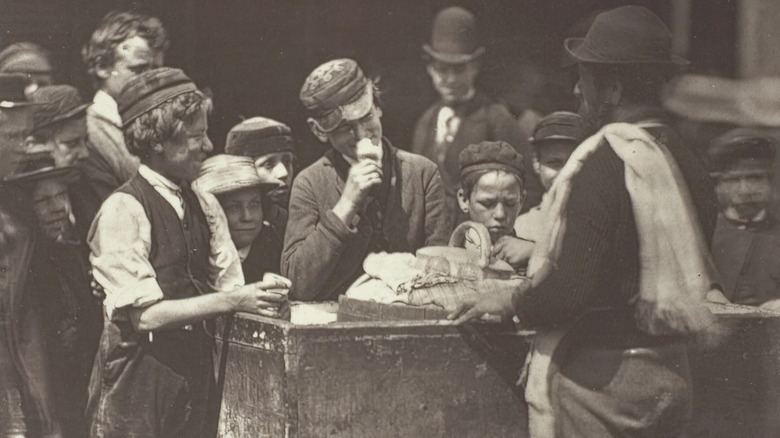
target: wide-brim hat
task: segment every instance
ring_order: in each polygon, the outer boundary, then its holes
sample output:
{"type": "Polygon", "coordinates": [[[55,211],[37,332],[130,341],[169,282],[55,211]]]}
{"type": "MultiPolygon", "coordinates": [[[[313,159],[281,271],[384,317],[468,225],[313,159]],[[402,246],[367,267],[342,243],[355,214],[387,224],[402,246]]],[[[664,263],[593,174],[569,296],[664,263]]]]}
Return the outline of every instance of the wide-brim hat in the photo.
{"type": "Polygon", "coordinates": [[[38,104],[34,107],[33,118],[33,132],[49,127],[55,124],[81,116],[86,114],[86,110],[89,104],[84,103],[75,87],[68,85],[53,85],[40,87],[30,94],[31,101],[38,104]]]}
{"type": "Polygon", "coordinates": [[[663,21],[649,9],[638,6],[624,6],[598,14],[584,38],[569,38],[565,40],[564,46],[568,54],[578,62],[583,63],[622,64],[652,64],[682,67],[689,65],[689,61],[672,53],[672,34],[663,21]]]}
{"type": "Polygon", "coordinates": [[[444,9],[437,14],[433,23],[430,43],[423,44],[423,50],[431,59],[450,64],[463,64],[478,58],[485,52],[485,48],[480,45],[477,33],[476,20],[472,13],[461,7],[454,6],[444,9]]]}
{"type": "Polygon", "coordinates": [[[252,187],[260,187],[262,182],[254,165],[254,161],[250,157],[226,154],[218,154],[203,161],[198,178],[193,182],[193,186],[201,190],[215,195],[219,195],[241,189],[252,187]]]}
{"type": "Polygon", "coordinates": [[[52,155],[52,148],[45,145],[29,144],[25,148],[19,165],[15,171],[4,179],[4,183],[11,183],[20,185],[33,183],[47,179],[60,179],[67,183],[75,182],[80,176],[81,172],[78,168],[71,166],[56,167],[54,159],[52,155]]]}

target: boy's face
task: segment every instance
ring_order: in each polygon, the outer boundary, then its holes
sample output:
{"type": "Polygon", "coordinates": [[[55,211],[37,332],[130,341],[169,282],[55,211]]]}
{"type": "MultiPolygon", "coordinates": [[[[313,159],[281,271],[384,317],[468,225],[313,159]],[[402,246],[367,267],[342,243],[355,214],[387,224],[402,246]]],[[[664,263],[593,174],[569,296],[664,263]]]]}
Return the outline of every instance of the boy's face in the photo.
{"type": "Polygon", "coordinates": [[[32,205],[39,229],[47,240],[55,240],[66,232],[69,222],[69,214],[71,210],[71,206],[68,191],[68,186],[63,181],[56,179],[45,179],[35,183],[32,190],[32,205]]]}
{"type": "Polygon", "coordinates": [[[533,160],[534,168],[545,190],[549,190],[558,174],[577,145],[570,141],[553,140],[549,140],[541,147],[537,147],[537,155],[533,160]]]}
{"type": "Polygon", "coordinates": [[[263,220],[262,195],[259,187],[249,187],[218,195],[217,197],[226,215],[231,236],[236,248],[244,248],[251,244],[258,237],[263,225],[263,220]]]}
{"type": "Polygon", "coordinates": [[[761,168],[750,163],[739,163],[717,177],[716,190],[721,209],[725,211],[729,210],[737,214],[739,218],[747,220],[751,219],[768,207],[774,196],[773,181],[772,173],[764,168],[761,168]]]}
{"type": "Polygon", "coordinates": [[[86,146],[87,132],[85,117],[79,118],[62,122],[55,132],[50,142],[53,147],[52,157],[54,157],[56,167],[73,166],[79,166],[83,164],[88,156],[88,151],[86,146]]]}
{"type": "Polygon", "coordinates": [[[118,44],[115,49],[115,60],[114,65],[107,68],[98,68],[97,72],[103,83],[102,88],[115,99],[118,97],[122,89],[127,82],[134,77],[148,70],[162,66],[162,55],[157,53],[150,48],[147,40],[140,36],[134,36],[118,44]]]}
{"type": "Polygon", "coordinates": [[[273,152],[256,158],[254,164],[260,178],[263,183],[268,183],[277,185],[278,187],[267,193],[271,201],[278,204],[286,204],[293,177],[293,156],[292,152],[273,152]]]}
{"type": "Polygon", "coordinates": [[[360,139],[369,138],[374,145],[381,145],[382,131],[381,117],[382,113],[381,109],[375,105],[372,105],[371,109],[361,118],[354,120],[343,120],[337,128],[330,132],[326,133],[327,140],[335,150],[345,156],[354,160],[358,160],[357,151],[357,144],[360,139]]]}
{"type": "Polygon", "coordinates": [[[208,122],[207,117],[207,110],[204,106],[186,120],[184,120],[183,131],[177,136],[162,146],[163,162],[159,170],[165,176],[175,182],[182,180],[189,183],[198,177],[201,165],[207,154],[214,149],[207,135],[208,122]]]}
{"type": "Polygon", "coordinates": [[[500,237],[512,234],[515,221],[522,207],[525,195],[519,179],[516,175],[500,170],[496,170],[487,173],[479,177],[472,190],[471,194],[467,197],[462,189],[458,191],[458,198],[461,209],[468,214],[470,220],[481,223],[487,227],[490,233],[492,242],[496,242],[500,237]]]}

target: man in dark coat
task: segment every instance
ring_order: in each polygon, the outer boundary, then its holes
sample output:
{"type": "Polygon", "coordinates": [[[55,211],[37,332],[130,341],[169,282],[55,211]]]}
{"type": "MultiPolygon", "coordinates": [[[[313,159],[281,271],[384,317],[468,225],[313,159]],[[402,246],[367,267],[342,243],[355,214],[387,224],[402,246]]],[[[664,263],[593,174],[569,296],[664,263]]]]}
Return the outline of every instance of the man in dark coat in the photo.
{"type": "MultiPolygon", "coordinates": [[[[483,141],[506,141],[524,156],[526,165],[525,174],[533,175],[530,159],[531,153],[526,140],[521,133],[518,124],[506,108],[474,88],[481,66],[481,58],[485,50],[478,42],[475,18],[470,12],[460,7],[449,7],[439,12],[434,20],[431,41],[423,46],[427,63],[427,71],[440,98],[438,102],[427,109],[417,121],[410,150],[434,161],[440,169],[447,198],[448,210],[455,224],[467,219],[458,206],[457,193],[459,186],[459,155],[469,144],[477,144],[483,141]]],[[[527,194],[524,211],[536,205],[541,200],[542,188],[535,179],[529,179],[526,189],[527,194]]]]}
{"type": "Polygon", "coordinates": [[[713,241],[713,257],[720,274],[726,297],[736,304],[757,305],[774,310],[780,310],[780,224],[768,208],[774,197],[773,173],[772,169],[776,153],[776,141],[771,137],[753,129],[739,128],[730,131],[715,139],[707,151],[710,168],[717,181],[716,188],[721,208],[713,241]]]}
{"type": "Polygon", "coordinates": [[[375,252],[413,252],[420,247],[447,244],[451,230],[451,223],[446,211],[439,172],[434,163],[423,157],[397,149],[382,135],[382,109],[377,105],[375,85],[365,77],[356,61],[349,59],[336,59],[317,67],[307,78],[300,92],[301,101],[312,116],[308,120],[310,127],[319,140],[332,146],[323,157],[301,172],[293,184],[288,222],[282,259],[282,275],[292,280],[291,297],[300,300],[335,300],[363,273],[362,264],[367,254],[375,252]]]}
{"type": "Polygon", "coordinates": [[[715,226],[717,209],[712,182],[702,162],[669,126],[658,106],[662,84],[686,62],[671,53],[672,35],[660,18],[644,7],[626,6],[599,14],[585,38],[567,39],[566,48],[578,63],[580,78],[575,91],[582,99],[581,112],[587,121],[602,129],[579,146],[556,179],[542,206],[548,225],[543,243],[538,242],[528,267],[532,279],[503,295],[464,305],[450,316],[462,321],[488,313],[515,314],[523,325],[537,329],[526,391],[532,437],[683,437],[693,398],[684,336],[707,333],[713,326],[713,316],[702,306],[716,275],[709,268],[707,251],[715,226]]]}

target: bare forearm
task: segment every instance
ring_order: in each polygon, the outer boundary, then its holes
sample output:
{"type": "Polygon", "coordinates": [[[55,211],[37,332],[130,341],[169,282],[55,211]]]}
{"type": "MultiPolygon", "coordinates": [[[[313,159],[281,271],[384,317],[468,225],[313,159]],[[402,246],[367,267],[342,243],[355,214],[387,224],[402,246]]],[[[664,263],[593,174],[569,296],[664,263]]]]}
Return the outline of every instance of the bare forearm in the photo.
{"type": "Polygon", "coordinates": [[[220,293],[212,293],[191,298],[160,301],[148,307],[130,310],[131,321],[136,330],[142,332],[175,328],[213,318],[235,310],[235,304],[232,292],[224,292],[220,293]]]}

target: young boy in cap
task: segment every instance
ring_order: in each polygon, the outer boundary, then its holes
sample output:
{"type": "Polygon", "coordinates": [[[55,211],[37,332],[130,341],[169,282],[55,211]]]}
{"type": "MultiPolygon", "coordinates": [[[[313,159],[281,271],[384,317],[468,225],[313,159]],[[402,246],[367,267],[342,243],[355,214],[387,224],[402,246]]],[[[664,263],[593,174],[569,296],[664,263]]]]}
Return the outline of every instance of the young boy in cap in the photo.
{"type": "Polygon", "coordinates": [[[37,88],[30,96],[32,101],[36,103],[33,114],[32,142],[40,147],[50,151],[57,167],[75,167],[78,171],[78,178],[70,183],[68,192],[73,208],[72,213],[76,228],[76,239],[85,241],[87,232],[100,204],[100,200],[86,176],[84,170],[89,153],[86,145],[87,141],[86,112],[88,105],[83,102],[77,90],[70,85],[53,85],[37,88]]]}
{"type": "Polygon", "coordinates": [[[382,136],[381,109],[377,104],[374,84],[367,79],[356,62],[350,59],[336,59],[317,67],[306,79],[300,93],[301,101],[311,116],[308,120],[311,130],[319,140],[332,146],[324,156],[300,173],[292,187],[289,217],[282,260],[282,274],[293,280],[292,297],[301,300],[335,300],[363,272],[362,263],[368,254],[374,252],[413,252],[420,247],[447,244],[451,230],[450,220],[445,207],[440,175],[434,164],[425,158],[396,149],[382,136]]]}
{"type": "Polygon", "coordinates": [[[88,256],[89,250],[84,240],[77,236],[71,220],[71,207],[68,184],[78,180],[80,173],[74,166],[56,167],[50,148],[30,142],[28,146],[26,161],[18,173],[6,180],[18,186],[29,202],[32,211],[31,218],[37,231],[27,282],[26,292],[36,314],[40,316],[46,359],[43,365],[51,391],[53,417],[59,425],[62,437],[86,437],[87,423],[84,416],[90,372],[103,325],[101,306],[92,293],[88,256]]]}
{"type": "Polygon", "coordinates": [[[211,157],[204,161],[198,178],[193,184],[197,189],[215,195],[225,213],[232,240],[235,245],[241,260],[243,274],[246,282],[251,283],[262,280],[265,274],[270,272],[278,274],[281,246],[268,245],[268,239],[263,239],[263,230],[270,226],[265,219],[265,213],[269,204],[265,194],[279,187],[275,184],[263,183],[256,170],[254,162],[249,157],[221,154],[211,157]]]}
{"type": "Polygon", "coordinates": [[[87,124],[89,135],[89,149],[88,174],[101,200],[106,198],[111,192],[135,175],[138,167],[138,158],[129,153],[124,141],[121,118],[117,106],[117,99],[122,89],[130,79],[147,70],[163,65],[164,53],[169,44],[165,30],[158,18],[131,12],[112,11],[105,16],[82,49],[82,58],[97,89],[93,101],[87,112],[87,124]]]}
{"type": "MultiPolygon", "coordinates": [[[[581,116],[567,111],[552,112],[540,120],[534,129],[530,142],[533,148],[533,168],[545,192],[549,191],[556,177],[574,150],[586,137],[586,130],[581,116]]],[[[540,206],[536,206],[517,218],[514,226],[517,237],[534,243],[543,235],[544,221],[540,206]]]]}
{"type": "Polygon", "coordinates": [[[193,191],[189,184],[198,176],[203,158],[213,149],[207,134],[207,115],[210,102],[180,69],[161,68],[147,71],[130,80],[121,93],[118,101],[128,148],[141,159],[141,166],[134,177],[106,199],[96,217],[90,232],[91,262],[95,279],[105,290],[105,325],[94,369],[88,409],[91,420],[91,436],[107,437],[144,436],[213,436],[215,432],[214,379],[212,356],[214,343],[211,320],[216,316],[235,311],[247,311],[277,318],[286,299],[287,282],[275,280],[244,286],[240,265],[219,207],[214,198],[193,191]]]}
{"type": "Polygon", "coordinates": [[[756,305],[780,311],[780,266],[778,262],[780,255],[780,225],[767,208],[774,199],[773,164],[776,154],[777,143],[775,139],[754,129],[736,128],[713,140],[707,152],[710,169],[716,180],[716,190],[721,208],[713,240],[712,255],[720,273],[725,296],[736,304],[756,305]]]}
{"type": "Polygon", "coordinates": [[[698,157],[668,125],[659,104],[661,89],[670,76],[688,63],[672,53],[672,35],[661,19],[645,7],[625,6],[598,14],[584,38],[566,39],[565,47],[578,64],[580,79],[574,92],[582,97],[580,115],[602,129],[579,146],[564,166],[541,206],[547,222],[543,239],[536,244],[529,265],[530,282],[519,282],[514,289],[464,305],[450,316],[461,322],[488,313],[516,316],[524,326],[536,329],[525,394],[528,403],[530,436],[538,437],[685,437],[692,401],[686,338],[709,338],[715,319],[703,305],[718,275],[708,268],[709,248],[717,212],[712,181],[698,157]]]}
{"type": "MultiPolygon", "coordinates": [[[[231,129],[227,137],[225,153],[250,157],[253,161],[260,180],[267,188],[263,225],[254,248],[263,248],[262,261],[259,260],[264,268],[271,272],[280,273],[280,262],[288,216],[289,195],[293,177],[293,141],[290,128],[281,122],[262,117],[256,117],[242,121],[231,129]]],[[[254,256],[259,256],[256,249],[254,256]]]]}
{"type": "MultiPolygon", "coordinates": [[[[530,151],[517,123],[506,108],[475,89],[475,82],[481,68],[485,48],[479,44],[475,15],[461,7],[453,6],[441,10],[434,19],[430,44],[423,45],[425,59],[428,63],[427,71],[439,96],[439,101],[427,109],[417,121],[411,144],[411,151],[429,158],[437,164],[442,175],[449,211],[453,218],[465,219],[459,208],[456,195],[459,181],[458,156],[467,146],[485,141],[504,141],[514,147],[525,157],[530,157],[530,151]]],[[[542,191],[537,181],[532,179],[528,181],[526,207],[534,206],[540,201],[542,191]]],[[[530,175],[532,171],[530,163],[526,163],[526,174],[530,175]]]]}
{"type": "Polygon", "coordinates": [[[475,145],[469,145],[459,156],[461,180],[461,187],[458,191],[458,200],[463,213],[468,214],[469,220],[481,223],[488,228],[493,246],[493,256],[508,263],[516,269],[523,268],[528,259],[527,254],[533,246],[530,242],[516,238],[513,227],[516,218],[523,205],[525,197],[525,168],[523,158],[515,149],[505,142],[490,142],[486,141],[475,145]]]}

